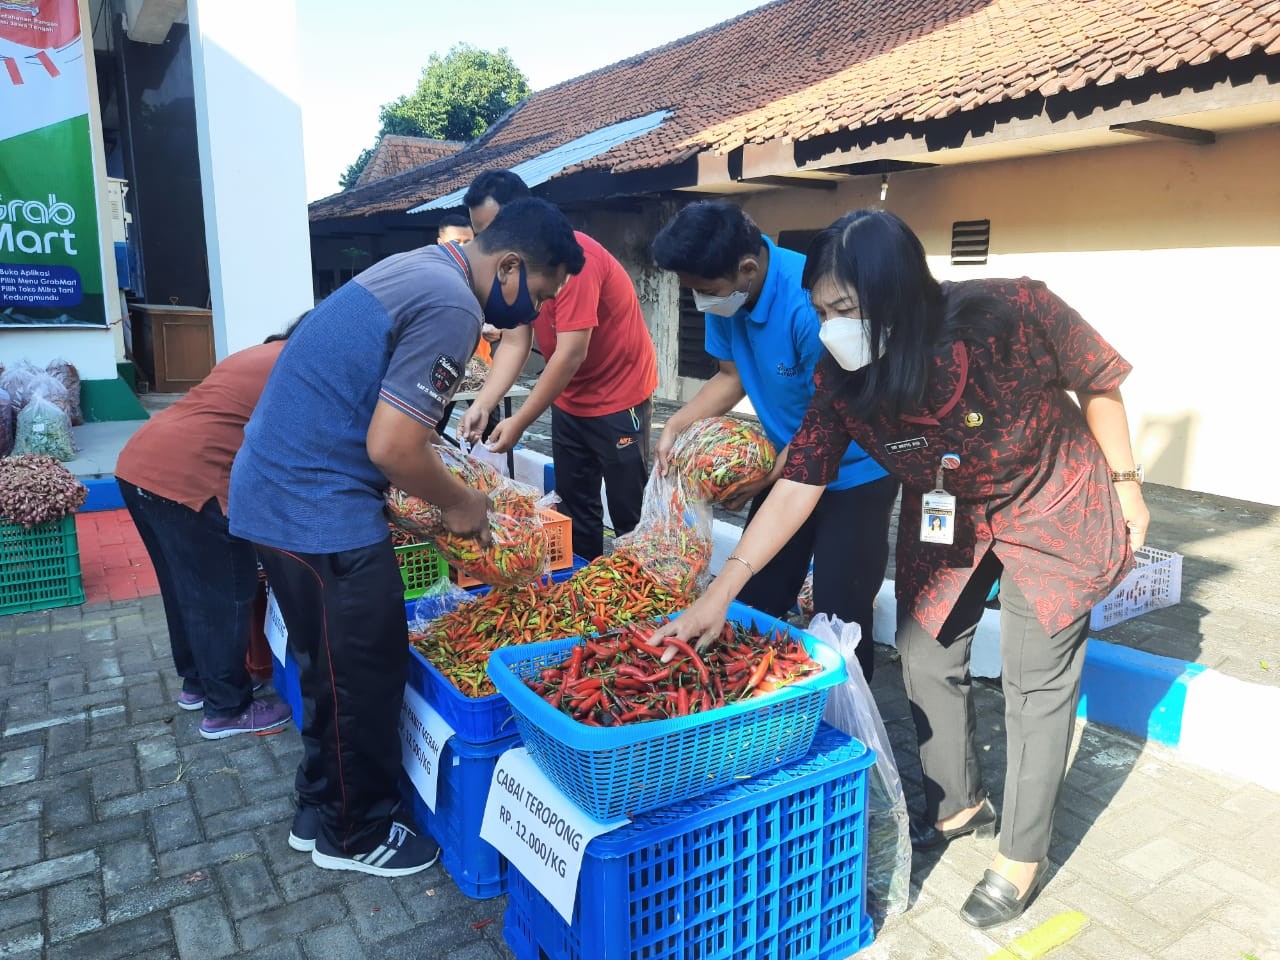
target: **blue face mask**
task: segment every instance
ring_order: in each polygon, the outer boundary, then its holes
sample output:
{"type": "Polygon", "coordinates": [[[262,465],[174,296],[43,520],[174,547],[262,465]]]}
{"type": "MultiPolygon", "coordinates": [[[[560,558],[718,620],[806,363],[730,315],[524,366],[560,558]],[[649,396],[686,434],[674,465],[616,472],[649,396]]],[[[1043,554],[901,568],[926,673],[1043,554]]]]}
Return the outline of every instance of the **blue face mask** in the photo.
{"type": "Polygon", "coordinates": [[[511,329],[521,325],[531,323],[538,313],[527,285],[527,276],[525,264],[521,262],[519,270],[519,291],[514,304],[508,304],[505,300],[499,278],[496,274],[484,308],[485,321],[499,329],[511,329]]]}

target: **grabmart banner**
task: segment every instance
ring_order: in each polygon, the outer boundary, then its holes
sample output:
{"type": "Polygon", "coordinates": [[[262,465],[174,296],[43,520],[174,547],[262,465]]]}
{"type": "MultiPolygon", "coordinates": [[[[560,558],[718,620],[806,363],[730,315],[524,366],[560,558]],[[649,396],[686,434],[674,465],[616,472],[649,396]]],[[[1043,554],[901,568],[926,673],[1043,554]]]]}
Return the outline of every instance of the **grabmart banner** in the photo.
{"type": "Polygon", "coordinates": [[[78,0],[0,0],[0,326],[106,325],[98,220],[89,121],[90,108],[78,0]]]}

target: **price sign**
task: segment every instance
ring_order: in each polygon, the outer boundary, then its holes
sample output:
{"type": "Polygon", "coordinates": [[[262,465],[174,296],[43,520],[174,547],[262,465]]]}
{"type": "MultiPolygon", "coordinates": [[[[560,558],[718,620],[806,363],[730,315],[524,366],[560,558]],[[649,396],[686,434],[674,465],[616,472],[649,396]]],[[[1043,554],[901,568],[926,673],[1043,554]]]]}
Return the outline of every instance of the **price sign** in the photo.
{"type": "Polygon", "coordinates": [[[273,591],[268,588],[268,593],[264,632],[274,657],[279,664],[285,664],[287,655],[287,628],[273,591]]]}
{"type": "Polygon", "coordinates": [[[400,722],[400,731],[402,746],[402,765],[427,807],[434,812],[436,808],[440,758],[446,742],[455,732],[439,714],[416,690],[406,684],[400,722]]]}
{"type": "Polygon", "coordinates": [[[533,762],[525,748],[516,746],[499,757],[494,772],[479,836],[491,844],[545,896],[567,923],[571,923],[581,866],[586,847],[593,838],[629,823],[625,818],[603,824],[593,819],[545,777],[533,762]]]}

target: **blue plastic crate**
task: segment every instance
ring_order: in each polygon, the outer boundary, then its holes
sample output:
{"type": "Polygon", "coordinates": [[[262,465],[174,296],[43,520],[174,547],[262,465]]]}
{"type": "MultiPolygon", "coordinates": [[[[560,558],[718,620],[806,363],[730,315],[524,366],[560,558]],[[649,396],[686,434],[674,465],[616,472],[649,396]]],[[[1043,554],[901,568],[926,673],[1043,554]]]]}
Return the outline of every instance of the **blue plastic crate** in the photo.
{"type": "Polygon", "coordinates": [[[824,724],[804,758],[768,774],[636,818],[631,824],[593,840],[585,852],[572,925],[567,923],[521,873],[511,869],[504,934],[518,960],[841,960],[868,946],[875,934],[865,901],[866,783],[874,752],[824,724]]]}
{"type": "MultiPolygon", "coordinates": [[[[466,696],[417,650],[410,646],[409,683],[437,711],[462,739],[476,744],[488,742],[516,735],[510,707],[501,692],[480,699],[466,696]]],[[[565,570],[551,573],[552,582],[559,583],[569,578],[587,562],[575,556],[575,567],[565,570]]],[[[406,602],[406,615],[411,621],[420,601],[406,602]]],[[[470,591],[479,595],[489,591],[491,587],[483,586],[470,591]]]]}
{"type": "Polygon", "coordinates": [[[414,815],[418,825],[429,832],[442,848],[441,862],[460,890],[472,899],[487,899],[503,895],[507,890],[508,864],[506,858],[479,836],[493,772],[499,757],[508,749],[519,744],[518,735],[485,744],[470,743],[455,736],[448,740],[442,752],[436,799],[436,809],[433,813],[405,777],[406,792],[412,795],[414,815]]]}
{"type": "Polygon", "coordinates": [[[283,664],[272,655],[273,668],[272,677],[273,686],[282,701],[286,702],[292,710],[293,721],[300,731],[303,726],[303,707],[298,663],[290,651],[286,651],[286,659],[283,664]]]}
{"type": "Polygon", "coordinates": [[[525,679],[538,676],[544,668],[561,664],[581,639],[568,639],[498,650],[490,657],[488,672],[500,694],[510,702],[518,729],[531,756],[556,786],[596,819],[606,821],[651,810],[761,772],[803,756],[812,741],[826,703],[829,689],[847,679],[843,660],[836,651],[811,636],[741,604],[732,603],[728,618],[766,632],[779,627],[802,642],[812,657],[824,667],[823,672],[769,694],[690,716],[605,728],[586,726],[550,705],[525,685],[525,679]]]}

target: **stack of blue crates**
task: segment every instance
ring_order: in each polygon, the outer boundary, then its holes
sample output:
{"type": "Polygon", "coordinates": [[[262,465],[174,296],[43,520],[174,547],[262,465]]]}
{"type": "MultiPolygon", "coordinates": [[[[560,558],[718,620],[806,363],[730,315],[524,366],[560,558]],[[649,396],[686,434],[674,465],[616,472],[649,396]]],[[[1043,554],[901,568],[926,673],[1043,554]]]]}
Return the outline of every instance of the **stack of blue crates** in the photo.
{"type": "MultiPolygon", "coordinates": [[[[461,891],[473,899],[488,899],[507,893],[508,864],[505,857],[479,835],[494,769],[501,754],[521,742],[508,705],[501,695],[469,699],[415,649],[410,650],[409,683],[456,731],[442,750],[437,784],[436,809],[432,811],[405,777],[402,788],[413,808],[415,819],[442,847],[441,863],[461,891]]],[[[586,563],[576,556],[572,568],[552,573],[553,582],[567,580],[586,563]]],[[[407,616],[412,617],[417,605],[416,601],[406,603],[407,616]]],[[[477,587],[470,591],[481,595],[488,587],[477,587]]]]}
{"type": "Polygon", "coordinates": [[[511,870],[504,936],[518,960],[744,960],[842,960],[870,944],[874,930],[865,905],[867,774],[875,755],[862,744],[824,724],[805,757],[769,773],[637,816],[630,824],[595,839],[585,850],[572,923],[567,923],[524,876],[511,870]]]}

